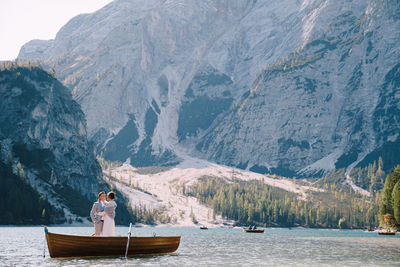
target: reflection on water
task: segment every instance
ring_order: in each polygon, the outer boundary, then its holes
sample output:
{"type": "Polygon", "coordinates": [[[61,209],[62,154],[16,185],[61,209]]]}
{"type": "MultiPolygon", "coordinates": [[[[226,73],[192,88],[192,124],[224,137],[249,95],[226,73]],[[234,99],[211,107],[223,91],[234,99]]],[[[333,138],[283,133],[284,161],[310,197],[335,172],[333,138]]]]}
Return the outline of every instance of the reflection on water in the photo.
{"type": "MultiPolygon", "coordinates": [[[[400,265],[400,234],[393,236],[380,236],[376,233],[356,231],[316,230],[302,229],[266,229],[264,234],[245,233],[238,229],[216,229],[202,230],[194,228],[135,228],[132,234],[137,236],[168,235],[182,235],[181,243],[176,253],[158,256],[143,256],[126,259],[122,258],[89,258],[67,259],[50,259],[46,247],[46,257],[43,259],[43,246],[44,238],[43,227],[0,227],[0,265],[11,266],[15,265],[34,266],[102,266],[106,265],[117,266],[240,266],[285,266],[289,265],[304,266],[350,266],[400,265]]],[[[91,227],[49,227],[50,232],[84,235],[89,235],[93,231],[91,227]]],[[[126,235],[128,227],[117,227],[117,235],[126,235]]]]}

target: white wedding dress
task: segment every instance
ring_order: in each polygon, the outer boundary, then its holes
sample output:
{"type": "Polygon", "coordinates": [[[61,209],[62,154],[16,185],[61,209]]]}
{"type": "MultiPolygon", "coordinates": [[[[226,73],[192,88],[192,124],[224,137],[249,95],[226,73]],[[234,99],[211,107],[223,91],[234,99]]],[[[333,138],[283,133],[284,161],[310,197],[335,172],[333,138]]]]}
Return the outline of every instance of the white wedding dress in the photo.
{"type": "Polygon", "coordinates": [[[115,202],[116,201],[109,201],[105,203],[105,209],[103,219],[104,220],[103,227],[102,236],[115,236],[115,220],[114,222],[115,214],[115,209],[117,205],[115,202]]]}

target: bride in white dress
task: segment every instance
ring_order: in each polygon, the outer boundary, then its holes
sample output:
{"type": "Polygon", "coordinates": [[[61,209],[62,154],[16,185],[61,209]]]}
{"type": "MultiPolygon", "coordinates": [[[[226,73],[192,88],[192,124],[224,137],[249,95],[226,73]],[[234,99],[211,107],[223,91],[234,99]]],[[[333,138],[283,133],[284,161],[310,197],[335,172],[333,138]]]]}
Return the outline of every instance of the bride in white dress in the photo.
{"type": "Polygon", "coordinates": [[[115,220],[114,222],[115,214],[115,210],[117,206],[116,202],[114,201],[115,199],[115,193],[110,191],[107,195],[107,200],[109,201],[104,202],[105,206],[104,212],[100,214],[103,218],[104,222],[103,227],[102,236],[115,236],[115,220]]]}

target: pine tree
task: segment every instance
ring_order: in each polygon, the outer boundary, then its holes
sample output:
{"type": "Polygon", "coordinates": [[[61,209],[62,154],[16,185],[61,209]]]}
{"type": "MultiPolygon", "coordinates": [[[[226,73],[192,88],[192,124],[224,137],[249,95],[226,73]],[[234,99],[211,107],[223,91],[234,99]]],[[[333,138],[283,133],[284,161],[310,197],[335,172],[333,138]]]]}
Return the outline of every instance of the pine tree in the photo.
{"type": "Polygon", "coordinates": [[[8,161],[9,165],[12,165],[13,161],[13,156],[12,151],[9,151],[8,154],[8,161]]]}
{"type": "Polygon", "coordinates": [[[24,181],[25,179],[25,173],[23,168],[20,162],[18,162],[17,165],[17,173],[18,175],[21,179],[22,180],[24,181]]]}
{"type": "Polygon", "coordinates": [[[395,185],[393,189],[392,196],[392,200],[393,214],[397,225],[400,225],[400,179],[395,185]]]}
{"type": "Polygon", "coordinates": [[[380,177],[384,176],[383,165],[383,161],[381,157],[379,157],[378,164],[378,171],[377,169],[376,174],[379,178],[380,177]]]}
{"type": "Polygon", "coordinates": [[[392,195],[393,189],[395,185],[400,179],[400,166],[398,166],[395,170],[394,172],[390,172],[386,179],[384,187],[381,194],[381,203],[379,213],[379,220],[381,225],[384,225],[384,217],[386,214],[390,214],[393,216],[394,212],[393,207],[392,195]]]}

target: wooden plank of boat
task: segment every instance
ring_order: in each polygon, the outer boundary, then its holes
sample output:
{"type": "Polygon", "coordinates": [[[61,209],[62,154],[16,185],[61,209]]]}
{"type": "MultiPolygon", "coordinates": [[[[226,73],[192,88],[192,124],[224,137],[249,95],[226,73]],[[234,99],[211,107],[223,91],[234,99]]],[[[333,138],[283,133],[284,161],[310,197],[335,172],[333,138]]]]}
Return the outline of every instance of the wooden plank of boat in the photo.
{"type": "MultiPolygon", "coordinates": [[[[87,236],[69,235],[46,232],[46,237],[49,253],[51,257],[74,257],[107,256],[124,256],[128,237],[113,237],[91,236],[87,236]]],[[[168,236],[164,237],[160,236],[154,237],[131,237],[129,245],[128,256],[146,254],[162,254],[175,252],[178,248],[180,243],[180,236],[168,236]]]]}
{"type": "Polygon", "coordinates": [[[252,233],[264,233],[264,229],[253,229],[243,228],[244,233],[245,232],[252,233]]]}

